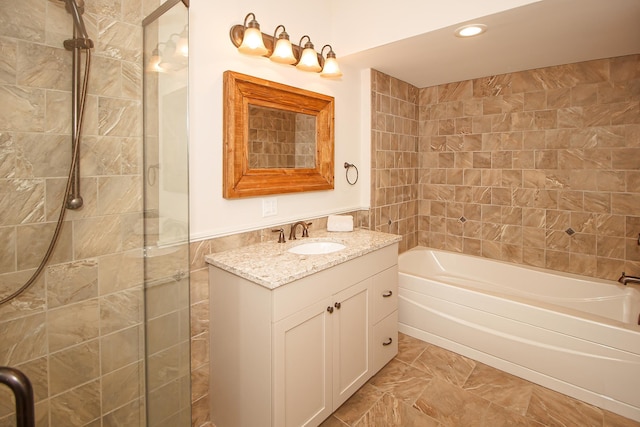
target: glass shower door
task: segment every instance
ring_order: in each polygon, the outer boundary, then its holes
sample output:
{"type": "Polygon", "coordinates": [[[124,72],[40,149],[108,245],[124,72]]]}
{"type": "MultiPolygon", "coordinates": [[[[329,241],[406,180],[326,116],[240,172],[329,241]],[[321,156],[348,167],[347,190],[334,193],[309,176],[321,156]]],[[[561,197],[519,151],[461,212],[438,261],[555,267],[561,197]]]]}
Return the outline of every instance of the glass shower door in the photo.
{"type": "Polygon", "coordinates": [[[181,0],[169,0],[143,21],[145,62],[144,77],[144,262],[145,273],[146,381],[147,425],[151,427],[161,426],[186,427],[191,425],[190,398],[189,238],[187,130],[188,58],[188,9],[181,0]]]}

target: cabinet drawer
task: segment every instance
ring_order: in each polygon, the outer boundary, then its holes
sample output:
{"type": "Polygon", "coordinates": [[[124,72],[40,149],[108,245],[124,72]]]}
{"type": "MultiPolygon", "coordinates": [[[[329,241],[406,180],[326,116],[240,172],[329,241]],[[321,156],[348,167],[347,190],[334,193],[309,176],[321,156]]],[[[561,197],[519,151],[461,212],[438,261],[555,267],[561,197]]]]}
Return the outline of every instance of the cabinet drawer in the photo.
{"type": "Polygon", "coordinates": [[[398,267],[396,265],[377,274],[373,277],[374,285],[374,324],[380,321],[397,309],[398,281],[398,267]]]}
{"type": "Polygon", "coordinates": [[[395,311],[374,326],[373,339],[373,361],[374,367],[373,372],[377,372],[397,354],[398,350],[398,318],[397,311],[395,311]]]}
{"type": "Polygon", "coordinates": [[[387,269],[397,265],[397,243],[359,257],[279,287],[273,290],[273,322],[278,321],[319,300],[341,291],[351,285],[373,277],[378,273],[382,273],[387,269]]]}

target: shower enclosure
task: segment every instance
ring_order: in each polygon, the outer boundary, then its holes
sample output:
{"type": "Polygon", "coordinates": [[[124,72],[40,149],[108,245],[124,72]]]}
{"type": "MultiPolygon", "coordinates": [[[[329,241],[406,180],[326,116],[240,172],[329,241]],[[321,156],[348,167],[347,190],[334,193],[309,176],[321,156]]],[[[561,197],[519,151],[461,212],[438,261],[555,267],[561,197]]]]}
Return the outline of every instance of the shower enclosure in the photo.
{"type": "MultiPolygon", "coordinates": [[[[51,256],[43,270],[25,292],[0,307],[0,366],[16,367],[30,378],[34,393],[37,426],[189,426],[189,322],[187,141],[186,126],[187,58],[169,58],[171,41],[183,47],[188,36],[187,4],[179,0],[159,1],[96,2],[89,0],[0,0],[0,265],[0,300],[16,291],[32,277],[49,245],[62,204],[72,158],[74,126],[73,55],[64,45],[79,28],[65,6],[74,1],[93,46],[79,155],[80,172],[74,176],[74,187],[81,188],[82,207],[67,211],[51,256]],[[166,65],[155,72],[146,72],[146,62],[157,47],[166,65]]],[[[14,402],[10,390],[0,384],[0,427],[15,426],[14,402]]]]}
{"type": "Polygon", "coordinates": [[[169,0],[143,20],[145,63],[144,82],[144,238],[146,354],[147,418],[149,426],[191,426],[189,279],[188,176],[187,135],[188,33],[188,10],[181,0],[169,0]]]}

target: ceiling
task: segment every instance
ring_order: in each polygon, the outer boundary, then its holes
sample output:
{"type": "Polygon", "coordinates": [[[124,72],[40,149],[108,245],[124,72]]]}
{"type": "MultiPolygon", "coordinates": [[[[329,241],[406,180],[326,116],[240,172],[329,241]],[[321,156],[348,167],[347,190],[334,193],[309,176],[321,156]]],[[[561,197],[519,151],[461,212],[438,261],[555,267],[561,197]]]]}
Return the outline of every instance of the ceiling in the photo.
{"type": "Polygon", "coordinates": [[[596,59],[640,53],[640,0],[544,0],[496,14],[490,15],[353,54],[338,58],[341,63],[360,68],[373,68],[421,88],[447,83],[525,70],[596,59]],[[463,39],[454,36],[454,29],[469,23],[481,23],[488,26],[487,32],[475,38],[463,39]]]}

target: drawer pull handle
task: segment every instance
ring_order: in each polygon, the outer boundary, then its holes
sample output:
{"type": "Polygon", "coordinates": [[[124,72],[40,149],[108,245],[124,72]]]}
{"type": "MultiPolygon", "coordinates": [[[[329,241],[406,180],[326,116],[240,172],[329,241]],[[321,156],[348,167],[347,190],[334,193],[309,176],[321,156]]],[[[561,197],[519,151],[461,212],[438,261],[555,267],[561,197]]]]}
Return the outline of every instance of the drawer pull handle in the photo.
{"type": "Polygon", "coordinates": [[[386,346],[391,345],[393,341],[392,338],[388,338],[388,341],[382,343],[383,346],[386,346]]]}
{"type": "Polygon", "coordinates": [[[381,295],[385,298],[391,297],[393,294],[393,292],[389,290],[389,291],[386,292],[381,295]]]}
{"type": "Polygon", "coordinates": [[[340,309],[341,308],[341,304],[340,302],[336,302],[334,305],[336,309],[340,309]]]}
{"type": "Polygon", "coordinates": [[[328,305],[327,310],[329,313],[333,313],[334,309],[332,306],[329,306],[328,305]]]}

